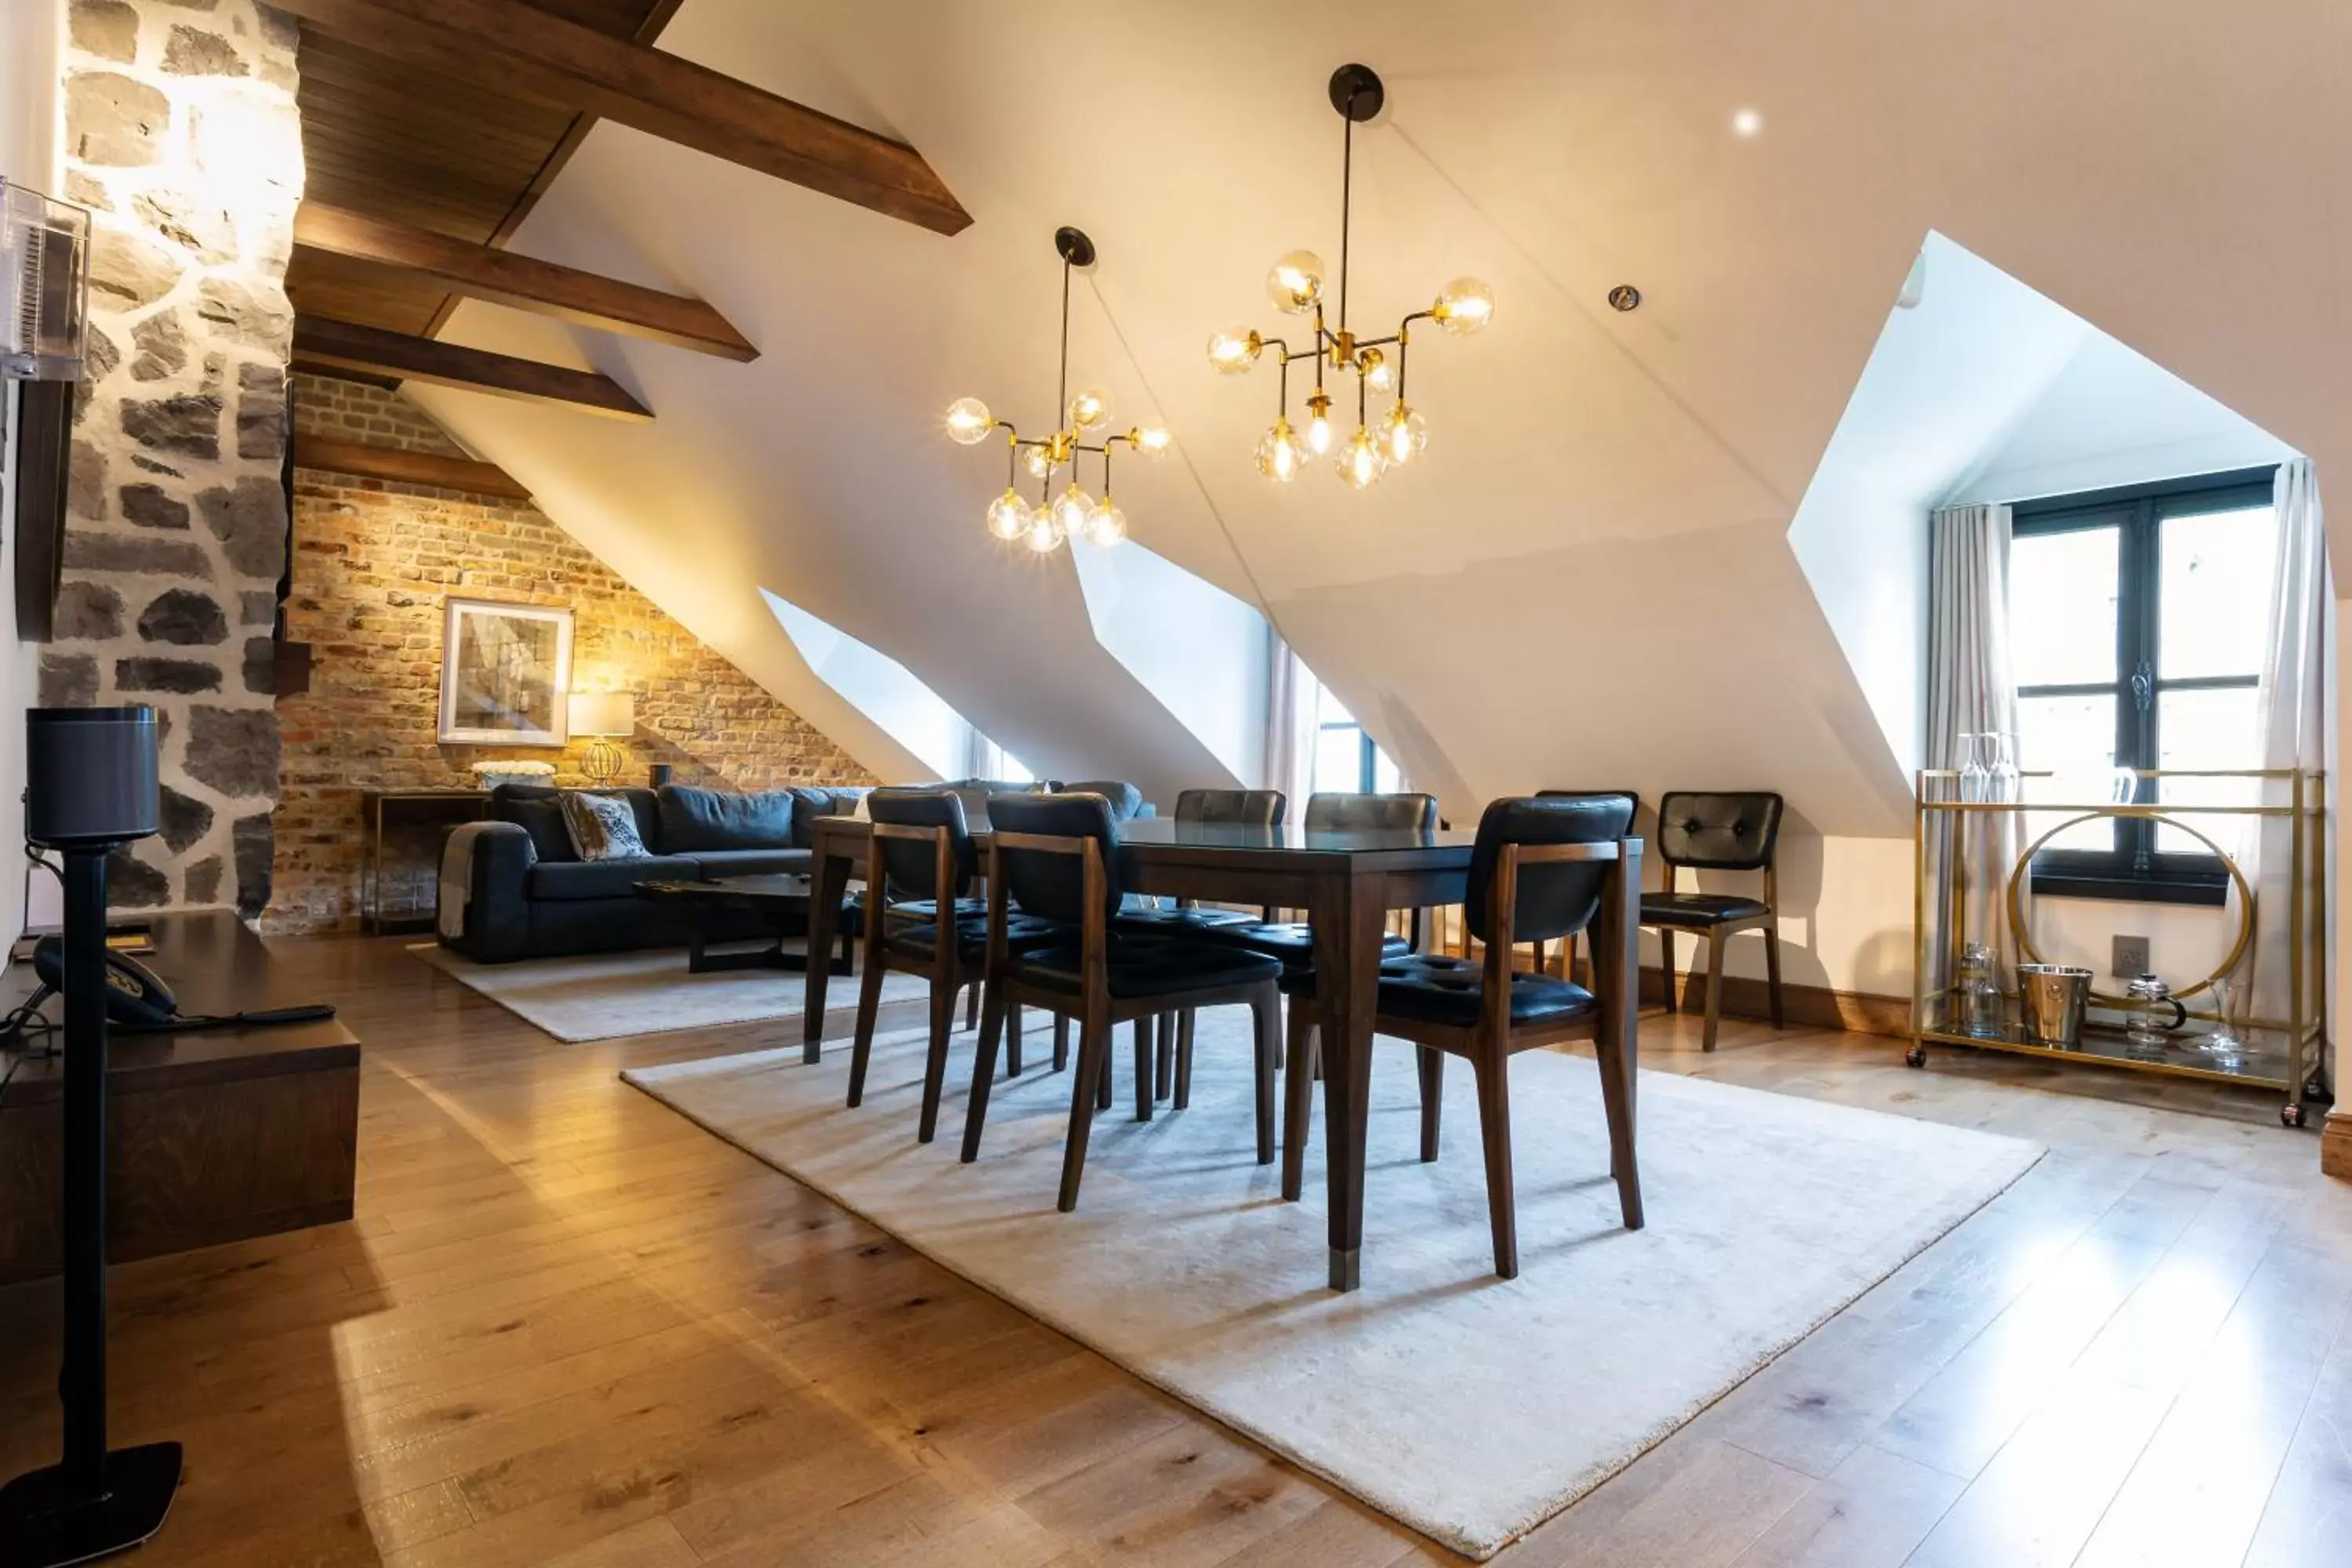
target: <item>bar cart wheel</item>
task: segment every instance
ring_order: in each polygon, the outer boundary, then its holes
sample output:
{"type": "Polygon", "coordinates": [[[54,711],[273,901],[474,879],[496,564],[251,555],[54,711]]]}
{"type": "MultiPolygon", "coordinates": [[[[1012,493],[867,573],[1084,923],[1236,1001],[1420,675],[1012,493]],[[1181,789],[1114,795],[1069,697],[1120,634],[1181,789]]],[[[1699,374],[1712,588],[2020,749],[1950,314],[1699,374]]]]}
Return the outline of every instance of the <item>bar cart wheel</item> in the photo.
{"type": "Polygon", "coordinates": [[[2281,1107],[2280,1117],[2283,1126],[2292,1129],[2302,1129],[2306,1123],[2306,1110],[2300,1102],[2290,1102],[2281,1107]]]}
{"type": "Polygon", "coordinates": [[[1924,1043],[1916,1043],[1906,1051],[1905,1058],[1907,1066],[1913,1068],[1924,1068],[1927,1063],[1927,1050],[1924,1043]]]}

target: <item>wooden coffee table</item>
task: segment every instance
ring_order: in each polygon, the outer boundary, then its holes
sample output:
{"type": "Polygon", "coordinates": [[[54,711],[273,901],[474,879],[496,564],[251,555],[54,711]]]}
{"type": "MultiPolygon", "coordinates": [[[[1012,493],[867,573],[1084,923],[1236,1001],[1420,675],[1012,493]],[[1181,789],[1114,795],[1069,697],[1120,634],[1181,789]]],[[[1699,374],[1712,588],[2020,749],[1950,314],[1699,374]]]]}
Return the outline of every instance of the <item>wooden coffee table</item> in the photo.
{"type": "MultiPolygon", "coordinates": [[[[703,880],[648,880],[635,884],[639,897],[684,905],[694,931],[689,947],[689,973],[761,968],[803,973],[810,966],[807,954],[784,950],[785,939],[804,936],[811,929],[811,881],[805,875],[770,874],[703,880]],[[711,952],[713,942],[747,940],[710,936],[709,931],[719,912],[751,912],[773,932],[768,946],[748,950],[711,952]]],[[[860,924],[855,908],[845,908],[827,925],[837,932],[839,951],[826,969],[833,974],[853,974],[855,939],[860,924]]]]}

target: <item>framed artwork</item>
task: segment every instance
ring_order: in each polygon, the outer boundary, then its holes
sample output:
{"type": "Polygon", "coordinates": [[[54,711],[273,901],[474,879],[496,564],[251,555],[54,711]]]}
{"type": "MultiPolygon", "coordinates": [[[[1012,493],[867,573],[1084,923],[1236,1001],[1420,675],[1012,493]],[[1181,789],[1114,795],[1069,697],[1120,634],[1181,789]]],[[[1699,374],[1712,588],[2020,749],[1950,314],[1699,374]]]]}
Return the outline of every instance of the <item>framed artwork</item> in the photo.
{"type": "Polygon", "coordinates": [[[573,621],[571,609],[453,598],[446,602],[437,739],[444,743],[562,746],[568,739],[566,694],[570,689],[573,621]]]}

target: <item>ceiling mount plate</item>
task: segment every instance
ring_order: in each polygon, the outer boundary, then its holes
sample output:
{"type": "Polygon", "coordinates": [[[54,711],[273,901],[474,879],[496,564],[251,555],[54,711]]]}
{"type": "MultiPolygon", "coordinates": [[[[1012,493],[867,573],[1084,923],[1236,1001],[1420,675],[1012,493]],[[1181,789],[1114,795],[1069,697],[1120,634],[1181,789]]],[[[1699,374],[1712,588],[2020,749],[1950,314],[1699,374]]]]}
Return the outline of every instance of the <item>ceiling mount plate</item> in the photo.
{"type": "Polygon", "coordinates": [[[1334,72],[1329,82],[1329,98],[1334,109],[1344,117],[1358,122],[1368,121],[1380,112],[1384,103],[1385,89],[1380,78],[1370,68],[1350,62],[1334,72]]]}
{"type": "Polygon", "coordinates": [[[1066,264],[1079,268],[1090,267],[1096,259],[1096,249],[1093,242],[1083,231],[1074,226],[1064,226],[1055,231],[1055,248],[1066,264]]]}

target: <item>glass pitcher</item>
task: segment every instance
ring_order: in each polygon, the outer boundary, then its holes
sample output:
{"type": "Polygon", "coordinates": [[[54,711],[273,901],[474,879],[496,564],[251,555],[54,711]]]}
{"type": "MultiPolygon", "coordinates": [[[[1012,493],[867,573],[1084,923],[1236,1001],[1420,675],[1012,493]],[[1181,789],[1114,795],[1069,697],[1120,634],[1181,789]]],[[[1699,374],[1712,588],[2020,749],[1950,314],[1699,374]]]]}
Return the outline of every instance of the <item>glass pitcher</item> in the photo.
{"type": "Polygon", "coordinates": [[[2246,994],[2242,981],[2217,977],[2210,985],[2215,1000],[2217,1021],[2213,1031],[2202,1041],[2202,1048],[2219,1068],[2234,1068],[2243,1064],[2247,1044],[2238,1029],[2238,1020],[2246,994]]]}
{"type": "Polygon", "coordinates": [[[2152,1058],[2163,1057],[2171,1043],[2171,1035],[2186,1023],[2187,1010],[2160,978],[2151,973],[2143,973],[2126,984],[2126,1028],[2127,1051],[2134,1056],[2152,1058]]]}

